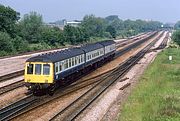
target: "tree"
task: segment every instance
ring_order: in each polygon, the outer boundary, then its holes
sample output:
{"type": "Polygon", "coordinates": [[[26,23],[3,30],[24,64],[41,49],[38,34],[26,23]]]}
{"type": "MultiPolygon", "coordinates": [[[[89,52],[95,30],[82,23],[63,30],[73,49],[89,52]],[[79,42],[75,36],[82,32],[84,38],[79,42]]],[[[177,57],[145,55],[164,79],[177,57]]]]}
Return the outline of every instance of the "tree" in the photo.
{"type": "Polygon", "coordinates": [[[178,21],[174,26],[175,29],[180,29],[180,21],[178,21]]]}
{"type": "Polygon", "coordinates": [[[53,28],[45,26],[41,28],[41,34],[42,38],[41,38],[43,41],[44,42],[51,46],[55,46],[60,44],[64,46],[64,41],[65,43],[63,34],[62,30],[61,30],[58,28],[53,28]]]}
{"type": "Polygon", "coordinates": [[[180,44],[180,30],[176,30],[173,34],[172,37],[174,42],[176,42],[179,46],[180,44]]]}
{"type": "Polygon", "coordinates": [[[28,42],[27,41],[22,39],[21,37],[17,36],[11,41],[13,42],[13,46],[16,50],[18,52],[26,52],[28,49],[28,42]]]}
{"type": "Polygon", "coordinates": [[[120,20],[117,15],[111,15],[109,16],[108,16],[104,19],[109,23],[110,23],[114,21],[120,21],[120,20]]]}
{"type": "Polygon", "coordinates": [[[19,13],[15,11],[9,7],[6,7],[0,4],[0,31],[5,32],[7,32],[11,37],[15,37],[16,31],[16,22],[18,21],[20,17],[20,13],[19,13]]]}
{"type": "Polygon", "coordinates": [[[19,23],[19,36],[20,36],[24,39],[28,41],[30,43],[39,43],[41,39],[41,34],[40,36],[41,30],[42,25],[43,27],[43,23],[42,16],[38,14],[35,12],[30,12],[30,14],[25,14],[21,21],[19,23]]]}
{"type": "Polygon", "coordinates": [[[87,42],[89,40],[89,36],[85,33],[84,29],[79,27],[76,27],[74,31],[74,34],[76,38],[76,44],[83,43],[83,42],[87,42]]]}
{"type": "Polygon", "coordinates": [[[13,46],[13,41],[10,36],[10,35],[4,32],[0,32],[0,51],[3,51],[7,53],[14,53],[15,51],[14,47],[13,46]]]}
{"type": "Polygon", "coordinates": [[[64,28],[64,35],[65,41],[73,45],[76,43],[75,34],[74,35],[75,27],[68,25],[67,24],[64,28]]]}
{"type": "Polygon", "coordinates": [[[68,25],[67,24],[64,28],[63,34],[64,36],[64,38],[66,42],[71,44],[72,45],[73,45],[85,42],[89,40],[89,37],[87,33],[86,35],[84,28],[80,27],[75,27],[68,25]]]}
{"type": "Polygon", "coordinates": [[[104,19],[97,17],[96,17],[93,15],[86,15],[83,19],[82,24],[81,22],[81,27],[83,27],[85,31],[88,35],[88,36],[93,37],[93,36],[96,37],[103,37],[103,34],[105,31],[106,26],[105,21],[104,19]]]}
{"type": "Polygon", "coordinates": [[[106,28],[106,31],[110,33],[113,39],[114,38],[115,40],[116,36],[116,32],[115,28],[110,25],[106,28]]]}

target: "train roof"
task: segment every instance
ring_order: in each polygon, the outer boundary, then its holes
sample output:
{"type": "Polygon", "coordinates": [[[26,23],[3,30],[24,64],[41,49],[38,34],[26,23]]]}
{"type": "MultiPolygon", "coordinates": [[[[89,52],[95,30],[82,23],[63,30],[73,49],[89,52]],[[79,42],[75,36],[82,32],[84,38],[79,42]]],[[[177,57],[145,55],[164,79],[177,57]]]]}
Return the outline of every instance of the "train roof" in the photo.
{"type": "Polygon", "coordinates": [[[89,44],[81,46],[81,49],[85,51],[85,52],[89,52],[97,49],[103,48],[104,46],[98,43],[92,43],[94,44],[89,44]]]}
{"type": "Polygon", "coordinates": [[[68,48],[70,49],[60,50],[62,51],[52,52],[36,56],[28,59],[26,62],[56,62],[70,58],[76,56],[83,54],[84,54],[84,51],[79,48],[68,48]]]}
{"type": "Polygon", "coordinates": [[[42,54],[34,57],[29,58],[26,62],[56,62],[70,58],[76,56],[83,54],[86,52],[86,53],[97,49],[104,48],[102,47],[106,46],[116,43],[112,40],[106,40],[108,41],[104,41],[96,43],[83,45],[83,46],[75,48],[71,48],[59,51],[42,54]]]}
{"type": "Polygon", "coordinates": [[[102,41],[98,43],[104,45],[102,46],[107,46],[113,44],[117,43],[116,42],[112,40],[105,40],[107,41],[102,41]]]}

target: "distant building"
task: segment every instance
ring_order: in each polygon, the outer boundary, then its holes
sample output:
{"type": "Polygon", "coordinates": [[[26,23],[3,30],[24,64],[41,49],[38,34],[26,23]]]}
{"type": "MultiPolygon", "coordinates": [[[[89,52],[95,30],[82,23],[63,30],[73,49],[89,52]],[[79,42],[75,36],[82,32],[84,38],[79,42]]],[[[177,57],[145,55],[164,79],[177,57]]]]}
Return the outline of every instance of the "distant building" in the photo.
{"type": "Polygon", "coordinates": [[[46,25],[50,27],[56,27],[62,30],[63,30],[64,26],[63,25],[59,25],[54,23],[47,23],[46,25]]]}
{"type": "Polygon", "coordinates": [[[68,21],[67,20],[66,25],[74,26],[75,27],[80,26],[78,25],[82,22],[78,21],[68,21]]]}
{"type": "Polygon", "coordinates": [[[66,19],[62,19],[64,20],[60,20],[55,22],[48,23],[47,25],[51,27],[57,27],[63,30],[64,26],[69,25],[75,27],[80,26],[78,25],[82,22],[77,20],[71,21],[67,21],[66,19]]]}

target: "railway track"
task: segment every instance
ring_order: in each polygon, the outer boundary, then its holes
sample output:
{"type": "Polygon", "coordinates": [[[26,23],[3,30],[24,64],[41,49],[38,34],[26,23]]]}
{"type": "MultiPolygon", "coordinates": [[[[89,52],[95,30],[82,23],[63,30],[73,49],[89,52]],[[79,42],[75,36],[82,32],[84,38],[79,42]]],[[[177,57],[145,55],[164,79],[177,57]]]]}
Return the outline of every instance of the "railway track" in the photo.
{"type": "Polygon", "coordinates": [[[25,69],[14,72],[4,75],[0,76],[0,82],[3,82],[11,79],[16,77],[21,76],[24,74],[24,70],[25,69]]]}
{"type": "Polygon", "coordinates": [[[7,120],[10,116],[14,116],[15,115],[22,110],[27,107],[28,107],[36,101],[36,98],[35,98],[31,95],[28,96],[22,99],[15,102],[16,103],[11,104],[6,107],[2,108],[0,111],[0,119],[1,121],[3,120],[7,120]]]}
{"type": "Polygon", "coordinates": [[[167,32],[164,39],[163,40],[158,47],[150,50],[149,52],[155,51],[163,49],[167,46],[167,44],[169,37],[169,32],[167,32]]]}
{"type": "MultiPolygon", "coordinates": [[[[21,108],[21,110],[16,111],[15,112],[15,114],[9,114],[8,116],[4,116],[0,117],[0,119],[6,120],[16,117],[21,114],[26,113],[26,112],[34,109],[37,108],[37,107],[45,104],[52,101],[53,100],[57,98],[61,98],[61,97],[71,93],[80,89],[87,87],[87,86],[95,84],[100,82],[101,80],[102,82],[102,79],[106,78],[110,75],[107,74],[114,72],[115,69],[111,70],[102,74],[100,79],[96,79],[97,78],[98,78],[97,76],[95,77],[84,80],[84,82],[80,82],[76,84],[70,85],[67,89],[63,89],[61,90],[65,90],[63,94],[61,91],[61,95],[57,95],[50,99],[46,99],[48,100],[44,99],[45,100],[47,100],[43,102],[43,101],[40,103],[38,102],[42,100],[41,98],[35,98],[37,99],[33,100],[33,104],[34,104],[36,105],[32,106],[32,103],[29,106],[28,103],[25,103],[27,106],[21,106],[21,103],[19,103],[21,108]],[[91,81],[89,80],[92,80],[95,79],[97,80],[91,81]],[[30,109],[29,107],[31,105],[30,109]],[[88,82],[90,83],[85,83],[88,82]],[[84,83],[86,84],[83,84],[84,83]]],[[[25,101],[22,101],[26,99],[22,99],[21,101],[20,99],[20,102],[24,102],[25,101]]],[[[1,115],[1,111],[0,109],[0,113],[1,115]]],[[[13,111],[9,111],[12,112],[13,112],[15,111],[13,111]]],[[[29,102],[28,100],[27,102],[29,102]]],[[[12,105],[14,105],[13,103],[12,105]]],[[[10,106],[11,108],[11,105],[10,106]]]]}
{"type": "Polygon", "coordinates": [[[65,120],[69,121],[74,120],[88,107],[99,97],[111,86],[121,78],[126,74],[129,70],[130,69],[142,58],[159,39],[161,36],[162,38],[162,33],[161,35],[149,44],[143,49],[134,56],[132,57],[126,61],[121,65],[114,70],[107,78],[102,81],[101,81],[91,88],[86,92],[70,104],[54,116],[51,120],[52,121],[56,120],[60,120],[64,121],[65,120]]]}
{"type": "MultiPolygon", "coordinates": [[[[137,47],[141,45],[149,39],[156,35],[158,33],[156,32],[153,33],[147,37],[142,39],[139,41],[133,44],[132,44],[127,47],[120,50],[118,51],[120,52],[116,53],[116,57],[122,56],[124,54],[128,51],[130,51],[132,49],[137,47]]],[[[163,35],[164,31],[163,33],[160,35],[163,35]]]]}
{"type": "Polygon", "coordinates": [[[119,48],[132,43],[137,41],[138,40],[143,39],[145,35],[146,35],[146,36],[150,34],[151,33],[144,33],[139,35],[138,35],[132,38],[129,38],[129,41],[127,41],[128,39],[118,42],[117,41],[117,46],[115,47],[119,48]]]}
{"type": "Polygon", "coordinates": [[[162,49],[166,47],[167,45],[168,40],[169,36],[169,33],[167,33],[164,39],[160,45],[156,50],[162,49]]]}
{"type": "Polygon", "coordinates": [[[7,85],[0,88],[0,95],[2,95],[9,92],[21,87],[24,87],[24,83],[23,79],[16,82],[14,82],[12,83],[7,85]]]}

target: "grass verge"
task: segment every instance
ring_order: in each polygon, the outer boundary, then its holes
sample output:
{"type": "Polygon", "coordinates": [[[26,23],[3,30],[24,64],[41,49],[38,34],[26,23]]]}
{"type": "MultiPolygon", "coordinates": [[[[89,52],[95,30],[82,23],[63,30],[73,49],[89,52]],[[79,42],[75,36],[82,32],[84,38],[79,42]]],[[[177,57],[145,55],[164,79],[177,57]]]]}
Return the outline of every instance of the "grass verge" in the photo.
{"type": "Polygon", "coordinates": [[[137,86],[133,89],[131,94],[128,98],[127,102],[123,105],[123,108],[121,114],[118,119],[120,121],[180,121],[180,50],[173,48],[169,48],[159,54],[155,60],[148,68],[145,72],[137,86]],[[168,58],[169,54],[173,56],[173,60],[169,62],[168,58]]]}

